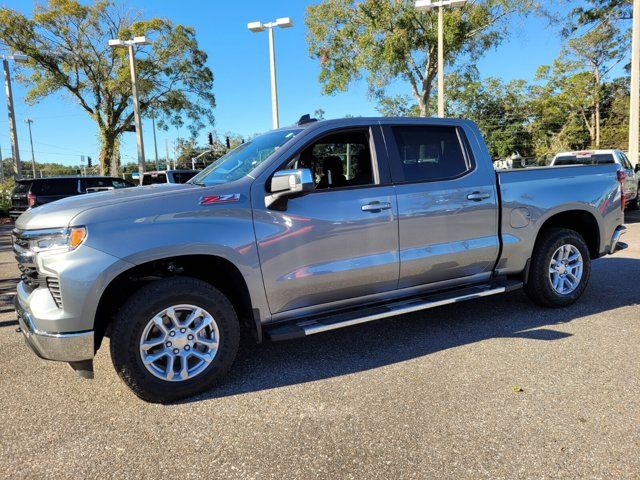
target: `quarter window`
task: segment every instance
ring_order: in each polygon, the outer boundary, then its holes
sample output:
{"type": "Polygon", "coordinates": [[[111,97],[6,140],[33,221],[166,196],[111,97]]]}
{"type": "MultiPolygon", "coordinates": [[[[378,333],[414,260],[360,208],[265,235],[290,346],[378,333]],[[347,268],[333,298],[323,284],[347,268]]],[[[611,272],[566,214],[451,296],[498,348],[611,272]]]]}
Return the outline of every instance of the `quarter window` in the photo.
{"type": "Polygon", "coordinates": [[[459,176],[470,170],[471,166],[466,157],[456,128],[439,126],[397,126],[392,128],[404,177],[405,182],[416,182],[442,180],[459,176]]]}

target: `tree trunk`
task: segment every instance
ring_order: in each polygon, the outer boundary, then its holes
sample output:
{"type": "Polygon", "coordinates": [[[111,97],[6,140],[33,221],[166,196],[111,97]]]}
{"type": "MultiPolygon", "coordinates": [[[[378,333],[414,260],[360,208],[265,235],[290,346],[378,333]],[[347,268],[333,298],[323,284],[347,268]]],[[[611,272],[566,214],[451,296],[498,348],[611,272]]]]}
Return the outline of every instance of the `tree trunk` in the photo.
{"type": "Polygon", "coordinates": [[[100,132],[101,149],[99,154],[100,168],[101,175],[105,175],[118,176],[118,164],[119,156],[117,151],[118,149],[118,140],[116,135],[111,130],[105,129],[100,132]]]}
{"type": "Polygon", "coordinates": [[[423,91],[418,99],[420,114],[421,117],[426,117],[430,116],[430,91],[423,91]]]}

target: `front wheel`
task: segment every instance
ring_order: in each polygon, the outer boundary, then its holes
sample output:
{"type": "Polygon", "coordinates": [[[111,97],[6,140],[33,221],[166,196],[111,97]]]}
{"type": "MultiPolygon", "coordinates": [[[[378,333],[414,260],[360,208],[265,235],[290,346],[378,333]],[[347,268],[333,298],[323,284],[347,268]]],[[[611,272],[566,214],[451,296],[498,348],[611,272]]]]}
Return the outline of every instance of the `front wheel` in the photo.
{"type": "Polygon", "coordinates": [[[540,232],[540,238],[536,244],[532,257],[528,280],[525,289],[528,296],[535,302],[543,306],[556,308],[569,306],[576,302],[584,292],[589,280],[591,264],[590,254],[587,246],[581,235],[571,229],[551,228],[540,232]]]}
{"type": "Polygon", "coordinates": [[[240,335],[239,324],[234,308],[222,293],[207,283],[197,279],[185,277],[175,277],[155,281],[141,288],[128,299],[117,314],[113,326],[110,347],[113,364],[119,376],[136,395],[147,401],[165,403],[191,396],[211,388],[230,368],[237,353],[240,335]]]}

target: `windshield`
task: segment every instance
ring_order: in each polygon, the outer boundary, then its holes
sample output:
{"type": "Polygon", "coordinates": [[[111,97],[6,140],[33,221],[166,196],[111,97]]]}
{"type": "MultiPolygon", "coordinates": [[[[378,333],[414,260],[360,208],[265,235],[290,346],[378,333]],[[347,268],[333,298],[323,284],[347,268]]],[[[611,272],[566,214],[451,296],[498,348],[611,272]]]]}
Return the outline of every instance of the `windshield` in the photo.
{"type": "Polygon", "coordinates": [[[280,130],[261,135],[247,142],[240,145],[217,160],[189,181],[189,183],[207,186],[231,182],[239,179],[247,175],[268,158],[271,154],[302,130],[296,129],[280,130]]]}

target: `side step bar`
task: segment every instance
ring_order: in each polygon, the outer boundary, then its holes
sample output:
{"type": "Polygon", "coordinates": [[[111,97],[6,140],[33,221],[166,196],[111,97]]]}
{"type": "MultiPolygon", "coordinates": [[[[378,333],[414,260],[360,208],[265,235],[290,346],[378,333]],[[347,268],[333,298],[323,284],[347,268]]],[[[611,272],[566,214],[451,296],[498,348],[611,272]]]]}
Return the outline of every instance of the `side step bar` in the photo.
{"type": "Polygon", "coordinates": [[[280,323],[264,327],[267,338],[276,341],[292,339],[390,317],[474,299],[498,294],[522,288],[522,281],[508,280],[503,282],[467,287],[445,292],[395,301],[386,304],[355,309],[323,316],[310,317],[305,319],[280,323]]]}

